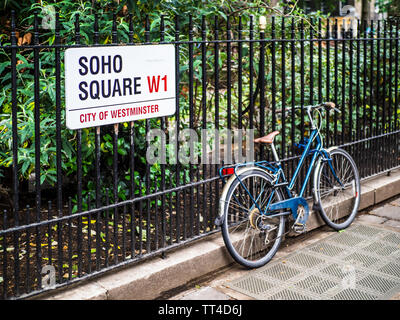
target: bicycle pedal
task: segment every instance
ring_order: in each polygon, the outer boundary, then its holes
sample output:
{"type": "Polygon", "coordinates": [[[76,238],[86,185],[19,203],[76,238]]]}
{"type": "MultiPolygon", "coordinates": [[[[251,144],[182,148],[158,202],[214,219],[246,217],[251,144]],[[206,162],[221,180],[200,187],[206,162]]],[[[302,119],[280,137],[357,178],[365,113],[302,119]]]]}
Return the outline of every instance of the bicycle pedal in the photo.
{"type": "Polygon", "coordinates": [[[278,227],[274,225],[273,226],[269,224],[260,224],[259,227],[259,229],[263,231],[270,232],[276,229],[278,227]]]}
{"type": "Polygon", "coordinates": [[[294,232],[300,234],[306,232],[306,224],[296,223],[295,223],[292,228],[294,232]]]}

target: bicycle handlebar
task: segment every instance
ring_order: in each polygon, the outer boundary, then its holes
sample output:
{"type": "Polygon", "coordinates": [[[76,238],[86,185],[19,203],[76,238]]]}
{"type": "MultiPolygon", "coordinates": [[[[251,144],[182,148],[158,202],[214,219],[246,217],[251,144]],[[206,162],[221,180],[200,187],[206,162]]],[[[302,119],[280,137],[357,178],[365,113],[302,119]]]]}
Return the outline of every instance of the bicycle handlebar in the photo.
{"type": "Polygon", "coordinates": [[[326,103],[322,103],[318,106],[322,107],[329,108],[332,110],[336,111],[336,112],[340,113],[342,112],[338,109],[336,107],[335,103],[331,102],[324,102],[326,103]]]}
{"type": "MultiPolygon", "coordinates": [[[[335,103],[331,102],[326,102],[316,105],[300,106],[295,106],[294,109],[316,109],[324,107],[327,109],[329,109],[340,113],[342,112],[338,109],[336,107],[335,103]]],[[[292,108],[289,108],[284,110],[285,112],[290,111],[292,111],[292,108]]],[[[282,113],[282,110],[279,110],[275,112],[278,114],[282,113]]]]}

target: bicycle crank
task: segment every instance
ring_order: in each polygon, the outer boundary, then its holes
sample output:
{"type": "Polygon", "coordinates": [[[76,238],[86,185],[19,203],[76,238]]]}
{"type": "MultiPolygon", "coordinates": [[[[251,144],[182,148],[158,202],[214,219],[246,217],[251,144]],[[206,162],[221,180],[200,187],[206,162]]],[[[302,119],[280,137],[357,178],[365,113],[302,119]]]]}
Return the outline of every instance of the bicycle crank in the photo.
{"type": "Polygon", "coordinates": [[[300,234],[306,232],[306,223],[302,221],[304,221],[304,217],[306,210],[302,205],[299,205],[297,211],[297,217],[292,227],[292,230],[296,233],[300,234]]]}

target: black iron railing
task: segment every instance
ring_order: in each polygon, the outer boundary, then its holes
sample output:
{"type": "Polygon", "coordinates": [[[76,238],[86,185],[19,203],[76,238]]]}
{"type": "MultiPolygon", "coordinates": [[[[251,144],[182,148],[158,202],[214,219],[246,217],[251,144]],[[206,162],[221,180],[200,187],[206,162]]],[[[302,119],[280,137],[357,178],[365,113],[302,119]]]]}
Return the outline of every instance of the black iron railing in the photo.
{"type": "MultiPolygon", "coordinates": [[[[214,224],[221,185],[216,173],[220,165],[201,162],[201,154],[196,155],[197,161],[184,164],[172,161],[184,144],[174,149],[165,163],[151,165],[145,160],[146,150],[151,141],[145,141],[146,133],[156,127],[166,133],[166,148],[179,138],[183,129],[191,128],[200,135],[201,129],[254,129],[256,135],[263,135],[275,129],[282,132],[276,139],[279,156],[285,161],[287,176],[292,172],[299,154],[294,145],[309,130],[303,112],[294,112],[294,106],[333,101],[341,111],[340,115],[328,112],[321,118],[326,147],[340,145],[347,149],[356,160],[362,179],[400,166],[399,136],[399,22],[394,20],[368,22],[353,20],[352,27],[340,28],[337,20],[316,20],[300,18],[269,17],[266,26],[256,24],[253,16],[208,19],[190,16],[187,24],[181,25],[181,17],[161,17],[159,24],[151,26],[148,17],[144,23],[144,34],[134,33],[132,15],[123,23],[115,14],[109,35],[99,31],[99,17],[95,15],[92,29],[81,30],[80,23],[85,17],[75,16],[75,30],[64,30],[58,13],[52,33],[39,28],[38,17],[30,30],[33,42],[18,43],[20,33],[13,13],[9,41],[1,46],[0,64],[8,61],[1,74],[4,99],[0,111],[0,167],[3,211],[0,226],[1,287],[0,294],[3,298],[26,297],[81,280],[154,255],[164,256],[167,251],[218,231],[214,224]],[[173,43],[176,50],[176,112],[174,116],[72,131],[65,128],[63,59],[64,49],[72,47],[134,45],[141,36],[144,43],[173,43]]],[[[255,159],[270,158],[269,149],[262,145],[255,155],[255,159]]],[[[215,151],[221,149],[220,142],[212,142],[215,151]]]]}

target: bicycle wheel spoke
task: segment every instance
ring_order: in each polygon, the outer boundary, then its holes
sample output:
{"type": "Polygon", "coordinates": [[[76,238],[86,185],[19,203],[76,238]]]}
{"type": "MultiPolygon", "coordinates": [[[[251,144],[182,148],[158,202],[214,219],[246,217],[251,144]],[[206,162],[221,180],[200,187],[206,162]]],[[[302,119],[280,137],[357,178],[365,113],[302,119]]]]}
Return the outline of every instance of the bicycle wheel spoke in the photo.
{"type": "Polygon", "coordinates": [[[275,252],[280,242],[280,237],[277,236],[279,232],[283,233],[283,217],[273,220],[263,216],[262,213],[268,203],[279,200],[272,191],[271,183],[268,178],[261,174],[256,175],[250,175],[240,176],[240,180],[236,181],[235,186],[225,200],[226,205],[226,220],[224,226],[225,234],[224,239],[231,244],[231,250],[234,258],[245,265],[264,259],[269,252],[275,252]],[[274,240],[266,241],[267,237],[274,240]],[[270,229],[274,231],[267,232],[270,229]],[[267,224],[267,227],[262,227],[267,224]]]}
{"type": "Polygon", "coordinates": [[[235,206],[233,207],[238,208],[244,211],[244,212],[248,212],[249,210],[249,209],[243,206],[238,202],[230,202],[224,201],[224,202],[229,204],[229,206],[235,206]]]}
{"type": "Polygon", "coordinates": [[[339,229],[348,226],[354,218],[357,211],[359,199],[359,194],[357,190],[359,189],[359,181],[356,168],[350,156],[345,152],[337,149],[331,153],[332,162],[331,160],[332,169],[327,162],[323,162],[320,167],[319,180],[317,190],[321,214],[325,221],[333,227],[339,229]]]}

